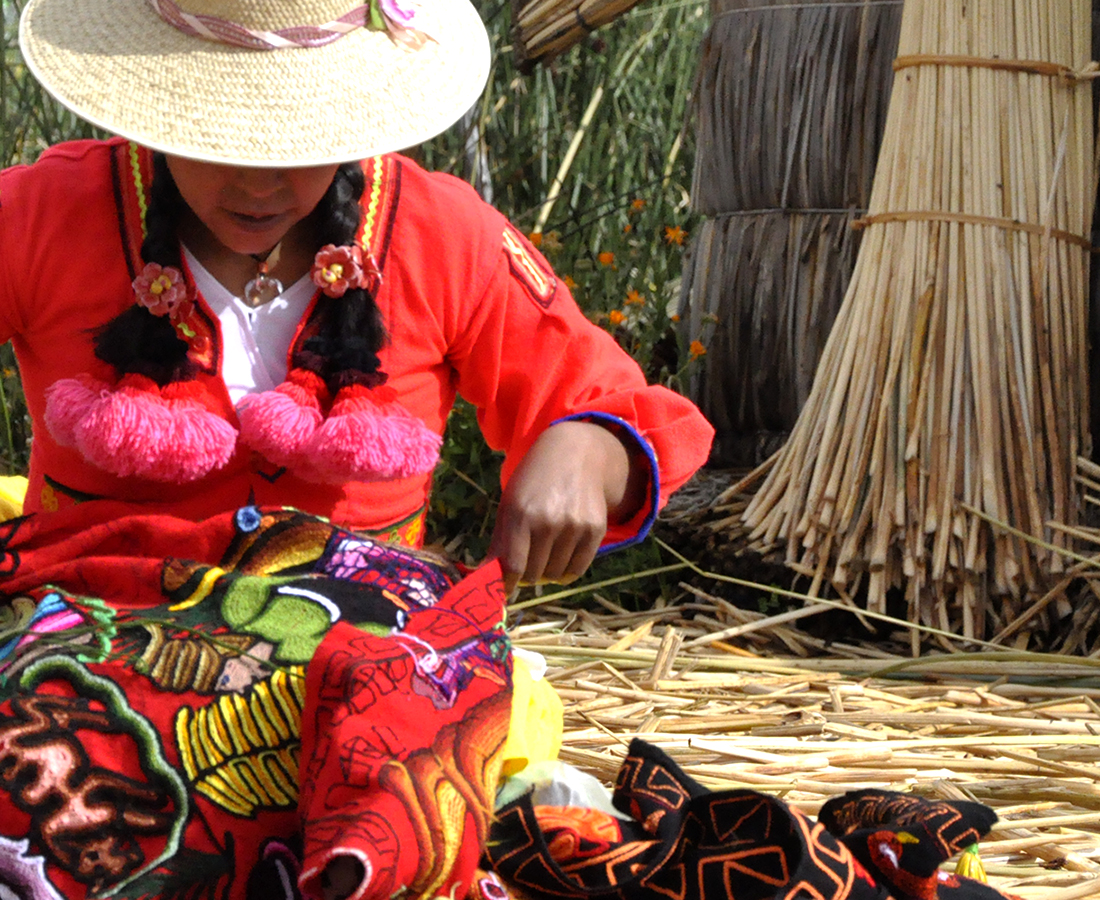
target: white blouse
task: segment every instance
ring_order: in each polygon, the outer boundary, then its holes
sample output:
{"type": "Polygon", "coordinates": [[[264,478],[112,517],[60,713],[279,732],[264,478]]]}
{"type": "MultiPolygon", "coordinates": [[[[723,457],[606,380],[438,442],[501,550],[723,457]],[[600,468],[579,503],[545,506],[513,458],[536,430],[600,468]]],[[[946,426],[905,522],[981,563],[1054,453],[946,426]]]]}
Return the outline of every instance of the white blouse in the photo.
{"type": "Polygon", "coordinates": [[[285,380],[287,369],[287,354],[299,323],[317,289],[307,272],[273,300],[255,309],[249,307],[209,273],[185,246],[183,251],[198,290],[220,322],[222,337],[221,374],[234,404],[247,394],[270,390],[285,380]]]}

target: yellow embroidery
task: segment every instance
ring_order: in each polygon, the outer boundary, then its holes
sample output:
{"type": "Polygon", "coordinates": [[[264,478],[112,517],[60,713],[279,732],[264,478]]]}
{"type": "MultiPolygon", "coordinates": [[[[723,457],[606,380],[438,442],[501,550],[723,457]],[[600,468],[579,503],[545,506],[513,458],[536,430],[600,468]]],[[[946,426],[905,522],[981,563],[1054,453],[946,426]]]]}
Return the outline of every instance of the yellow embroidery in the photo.
{"type": "Polygon", "coordinates": [[[189,597],[179,603],[168,608],[172,612],[186,610],[198,604],[209,595],[217,579],[227,573],[224,569],[214,566],[209,569],[203,576],[198,587],[189,597]]]}
{"type": "Polygon", "coordinates": [[[59,510],[59,504],[57,495],[54,489],[48,484],[44,484],[41,491],[40,499],[43,510],[53,512],[59,510]]]}
{"type": "Polygon", "coordinates": [[[304,700],[304,667],[295,667],[288,673],[280,671],[254,686],[247,699],[236,694],[224,695],[208,706],[197,710],[183,708],[177,714],[174,727],[181,762],[188,779],[197,791],[219,806],[237,815],[251,816],[258,807],[288,808],[296,804],[300,721],[304,700]]]}
{"type": "Polygon", "coordinates": [[[369,189],[369,200],[364,218],[363,233],[361,243],[362,249],[367,253],[373,255],[372,248],[374,227],[382,194],[382,189],[384,181],[385,161],[379,156],[370,161],[370,171],[372,179],[369,189]]]}
{"type": "Polygon", "coordinates": [[[537,302],[545,308],[551,301],[554,289],[554,280],[533,258],[527,248],[509,226],[503,233],[503,244],[511,260],[512,269],[517,278],[522,282],[537,302]]]}
{"type": "Polygon", "coordinates": [[[128,146],[129,155],[140,215],[143,240],[146,235],[146,227],[145,222],[147,210],[147,202],[143,180],[141,174],[139,148],[136,143],[130,142],[128,146]]]}

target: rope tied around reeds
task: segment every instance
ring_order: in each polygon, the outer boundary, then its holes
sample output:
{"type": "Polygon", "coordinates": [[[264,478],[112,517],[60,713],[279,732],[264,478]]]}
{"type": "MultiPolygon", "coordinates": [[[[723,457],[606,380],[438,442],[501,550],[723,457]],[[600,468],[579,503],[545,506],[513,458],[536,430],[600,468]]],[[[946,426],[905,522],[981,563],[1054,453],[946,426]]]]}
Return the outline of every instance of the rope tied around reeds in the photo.
{"type": "Polygon", "coordinates": [[[866,9],[870,7],[893,7],[902,5],[905,0],[838,0],[838,2],[810,2],[765,4],[740,7],[722,10],[715,10],[713,15],[715,19],[728,15],[748,13],[799,10],[866,9]]]}
{"type": "MultiPolygon", "coordinates": [[[[909,68],[925,66],[942,66],[964,68],[980,68],[1061,79],[1072,87],[1092,84],[1092,80],[1100,76],[1100,63],[1093,61],[1078,69],[1049,61],[932,54],[915,54],[897,57],[892,64],[895,72],[909,68]]],[[[1100,252],[1100,248],[1094,247],[1090,238],[1045,225],[1004,218],[938,210],[906,210],[865,215],[851,223],[852,229],[861,230],[870,225],[903,221],[951,222],[1025,232],[1045,238],[1052,238],[1074,244],[1092,253],[1100,252]]]]}
{"type": "Polygon", "coordinates": [[[1093,61],[1081,68],[1075,69],[1065,65],[1042,60],[1009,59],[933,54],[915,54],[897,57],[893,64],[895,72],[907,68],[923,66],[940,66],[970,68],[982,68],[1059,78],[1071,85],[1088,82],[1100,76],[1100,63],[1093,61]]]}
{"type": "Polygon", "coordinates": [[[1098,252],[1089,238],[1066,231],[1034,223],[1024,222],[1018,220],[939,210],[910,210],[904,211],[884,212],[865,216],[851,222],[850,228],[861,230],[871,225],[898,222],[916,221],[927,222],[945,222],[990,227],[1027,233],[1045,238],[1050,237],[1076,245],[1090,252],[1098,252]]]}

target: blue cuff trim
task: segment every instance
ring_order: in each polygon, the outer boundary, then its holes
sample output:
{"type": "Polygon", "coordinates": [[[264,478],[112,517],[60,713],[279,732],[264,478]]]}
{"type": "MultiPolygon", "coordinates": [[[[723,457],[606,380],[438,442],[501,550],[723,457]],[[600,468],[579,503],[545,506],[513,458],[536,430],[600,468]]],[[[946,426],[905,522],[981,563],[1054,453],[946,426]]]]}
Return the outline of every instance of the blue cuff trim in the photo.
{"type": "MultiPolygon", "coordinates": [[[[649,489],[644,512],[636,514],[632,522],[642,517],[635,534],[622,540],[602,545],[597,552],[600,555],[641,543],[647,536],[658,514],[660,494],[660,485],[658,473],[658,464],[655,452],[647,440],[630,423],[612,414],[596,411],[578,413],[563,417],[552,422],[550,426],[567,421],[589,421],[606,426],[621,437],[627,437],[644,453],[649,467],[649,489]]],[[[632,523],[624,523],[620,528],[632,523]]]]}

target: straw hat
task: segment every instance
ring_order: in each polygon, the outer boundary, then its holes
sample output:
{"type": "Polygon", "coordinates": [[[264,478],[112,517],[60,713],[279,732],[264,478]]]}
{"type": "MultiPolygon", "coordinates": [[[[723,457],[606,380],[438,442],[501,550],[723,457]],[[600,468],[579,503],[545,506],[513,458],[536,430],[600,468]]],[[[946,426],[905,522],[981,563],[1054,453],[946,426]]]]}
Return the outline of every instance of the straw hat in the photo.
{"type": "Polygon", "coordinates": [[[487,81],[490,59],[488,37],[478,15],[467,0],[335,0],[29,0],[20,23],[20,47],[33,74],[64,105],[93,124],[157,150],[194,159],[240,165],[295,166],[343,162],[410,147],[443,131],[473,105],[487,81]],[[431,36],[415,47],[369,25],[393,24],[412,9],[414,33],[395,28],[397,37],[431,36]]]}

